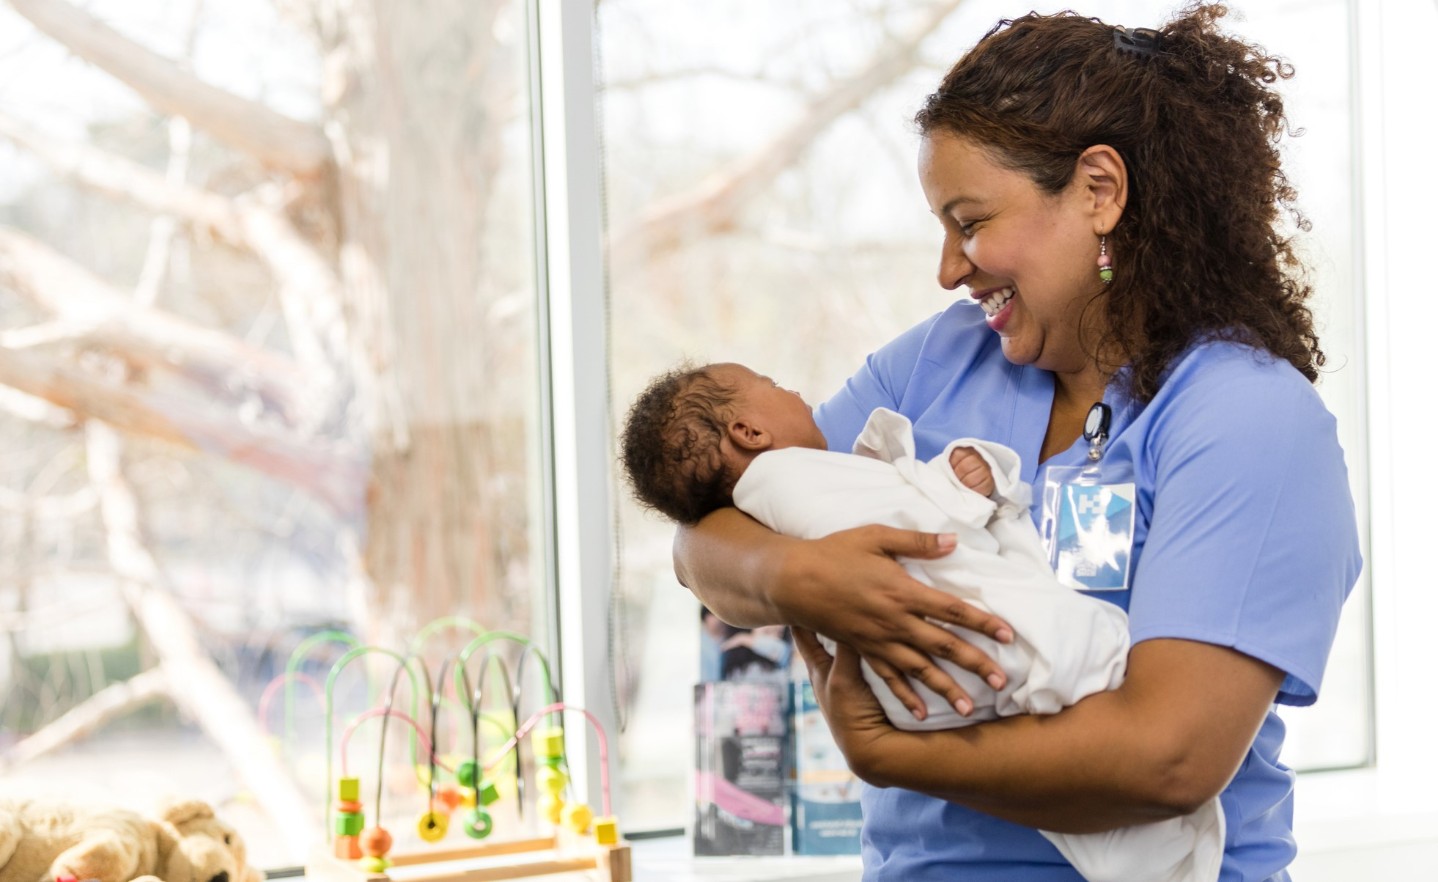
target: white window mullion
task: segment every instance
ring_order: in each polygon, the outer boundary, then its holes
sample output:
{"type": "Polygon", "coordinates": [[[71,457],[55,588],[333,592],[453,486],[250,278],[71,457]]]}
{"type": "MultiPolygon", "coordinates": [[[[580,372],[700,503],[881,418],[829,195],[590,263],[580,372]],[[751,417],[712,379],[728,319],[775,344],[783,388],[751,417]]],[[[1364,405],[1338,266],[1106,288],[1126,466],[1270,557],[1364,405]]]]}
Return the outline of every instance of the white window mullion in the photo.
{"type": "MultiPolygon", "coordinates": [[[[592,0],[534,0],[531,7],[536,101],[536,174],[538,193],[542,361],[546,383],[551,460],[550,510],[553,543],[547,568],[553,607],[549,624],[558,634],[558,676],[565,701],[585,708],[601,722],[613,743],[617,732],[612,666],[608,661],[608,617],[612,587],[612,533],[609,476],[608,363],[602,240],[601,165],[595,106],[592,0]]],[[[577,794],[585,794],[597,815],[601,809],[597,744],[591,728],[576,714],[566,715],[569,763],[577,794]]],[[[618,758],[610,756],[611,774],[618,758]]]]}

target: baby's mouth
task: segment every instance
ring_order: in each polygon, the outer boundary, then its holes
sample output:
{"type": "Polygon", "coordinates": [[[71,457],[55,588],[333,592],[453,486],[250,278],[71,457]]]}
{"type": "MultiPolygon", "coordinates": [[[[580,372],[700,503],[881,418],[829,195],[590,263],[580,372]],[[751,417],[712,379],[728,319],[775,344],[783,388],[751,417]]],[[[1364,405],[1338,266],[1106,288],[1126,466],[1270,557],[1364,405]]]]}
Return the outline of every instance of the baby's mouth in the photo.
{"type": "Polygon", "coordinates": [[[1016,294],[1012,287],[1005,287],[991,292],[978,302],[988,318],[998,314],[1016,294]]]}

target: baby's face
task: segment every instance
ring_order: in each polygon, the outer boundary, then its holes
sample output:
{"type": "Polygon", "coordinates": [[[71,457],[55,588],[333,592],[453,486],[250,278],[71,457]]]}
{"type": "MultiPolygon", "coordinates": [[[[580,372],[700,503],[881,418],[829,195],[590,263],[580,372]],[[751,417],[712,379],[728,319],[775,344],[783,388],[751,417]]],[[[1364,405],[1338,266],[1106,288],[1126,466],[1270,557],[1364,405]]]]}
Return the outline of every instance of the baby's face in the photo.
{"type": "Polygon", "coordinates": [[[803,447],[817,449],[828,449],[823,434],[814,420],[812,408],[806,404],[798,393],[779,387],[772,379],[758,374],[743,365],[727,364],[715,368],[720,380],[738,391],[734,406],[739,414],[768,433],[772,439],[771,449],[790,447],[803,447]]]}

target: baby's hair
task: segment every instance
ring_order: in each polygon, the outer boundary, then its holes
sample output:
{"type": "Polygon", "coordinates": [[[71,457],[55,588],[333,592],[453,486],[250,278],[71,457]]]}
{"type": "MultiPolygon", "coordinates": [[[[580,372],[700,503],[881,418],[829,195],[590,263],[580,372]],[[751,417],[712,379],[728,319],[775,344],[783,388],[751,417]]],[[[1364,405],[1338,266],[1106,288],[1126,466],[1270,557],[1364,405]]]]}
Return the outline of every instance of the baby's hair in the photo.
{"type": "Polygon", "coordinates": [[[727,419],[738,390],[720,381],[708,365],[697,367],[686,364],[656,377],[631,405],[621,436],[621,454],[626,476],[636,497],[642,504],[681,524],[694,524],[710,512],[732,504],[732,490],[737,479],[725,468],[720,445],[727,431],[727,419]]]}

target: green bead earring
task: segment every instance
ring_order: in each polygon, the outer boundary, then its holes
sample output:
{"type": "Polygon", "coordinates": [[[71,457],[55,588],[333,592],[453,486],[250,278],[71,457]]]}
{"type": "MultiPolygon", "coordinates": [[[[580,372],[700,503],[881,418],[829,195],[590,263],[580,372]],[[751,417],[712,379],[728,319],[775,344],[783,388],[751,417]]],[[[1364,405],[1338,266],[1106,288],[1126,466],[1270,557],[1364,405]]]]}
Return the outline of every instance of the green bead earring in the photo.
{"type": "Polygon", "coordinates": [[[1106,246],[1106,236],[1100,235],[1100,253],[1097,260],[1098,272],[1100,278],[1105,285],[1109,284],[1113,278],[1113,266],[1111,256],[1108,254],[1106,246]]]}

